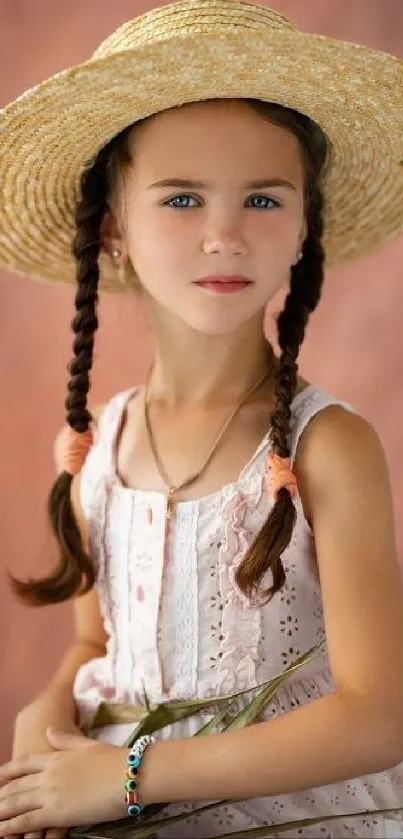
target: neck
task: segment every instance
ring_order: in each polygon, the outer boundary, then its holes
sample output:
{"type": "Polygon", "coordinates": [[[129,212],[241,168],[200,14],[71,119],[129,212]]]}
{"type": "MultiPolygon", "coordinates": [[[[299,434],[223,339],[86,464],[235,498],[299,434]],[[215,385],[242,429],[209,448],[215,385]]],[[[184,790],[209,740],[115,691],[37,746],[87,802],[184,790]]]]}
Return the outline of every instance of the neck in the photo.
{"type": "Polygon", "coordinates": [[[157,347],[148,385],[149,400],[155,402],[168,409],[197,406],[206,409],[213,407],[230,406],[237,402],[248,389],[253,386],[269,367],[273,367],[273,372],[262,385],[262,389],[273,389],[276,359],[271,345],[264,336],[263,317],[258,327],[255,322],[253,329],[244,327],[236,333],[222,336],[210,336],[192,332],[182,336],[177,333],[165,335],[160,328],[156,337],[157,347]]]}

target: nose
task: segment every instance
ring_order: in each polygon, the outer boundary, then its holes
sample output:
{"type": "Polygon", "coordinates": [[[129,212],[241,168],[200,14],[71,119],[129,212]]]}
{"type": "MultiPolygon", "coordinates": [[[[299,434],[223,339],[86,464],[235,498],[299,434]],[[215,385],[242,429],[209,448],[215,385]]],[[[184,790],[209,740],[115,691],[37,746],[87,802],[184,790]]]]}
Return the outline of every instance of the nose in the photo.
{"type": "Polygon", "coordinates": [[[203,237],[203,252],[206,254],[219,254],[225,257],[229,257],[237,255],[246,255],[248,250],[247,246],[240,224],[234,220],[232,222],[216,220],[215,222],[211,222],[203,237]]]}

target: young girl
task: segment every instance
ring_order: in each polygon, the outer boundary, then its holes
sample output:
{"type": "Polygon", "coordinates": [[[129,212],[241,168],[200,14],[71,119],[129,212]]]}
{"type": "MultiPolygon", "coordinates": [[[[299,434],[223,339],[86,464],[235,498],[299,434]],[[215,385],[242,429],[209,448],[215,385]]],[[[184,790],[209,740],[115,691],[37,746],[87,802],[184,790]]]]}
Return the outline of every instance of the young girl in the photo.
{"type": "Polygon", "coordinates": [[[1,131],[3,200],[1,211],[0,259],[22,274],[77,283],[74,340],[64,426],[55,443],[57,476],[48,505],[60,552],[59,566],[43,580],[13,583],[25,600],[39,605],[74,598],[77,638],[48,688],[17,716],[12,760],[0,769],[0,836],[59,837],[70,826],[120,819],[152,803],[170,802],[169,814],[189,808],[189,818],[157,833],[159,837],[206,837],[309,817],[364,812],[364,816],[285,831],[284,837],[403,836],[403,822],[375,811],[403,806],[403,594],[396,556],[389,481],[382,448],[372,427],[349,406],[298,376],[297,360],[308,319],[320,300],[325,265],[355,259],[400,232],[403,209],[403,67],[395,57],[300,31],[278,13],[237,0],[194,0],[154,10],[123,25],[100,46],[93,59],[38,86],[5,109],[1,131]],[[274,676],[326,634],[326,648],[282,687],[260,721],[247,729],[190,737],[212,715],[205,713],[162,730],[154,742],[137,744],[136,768],[128,770],[125,743],[133,722],[87,730],[100,703],[143,705],[184,698],[203,698],[252,688],[274,676]],[[134,386],[94,410],[87,405],[99,289],[139,294],[155,336],[155,356],[144,387],[134,386]],[[285,288],[288,296],[278,322],[278,355],[265,335],[265,309],[276,293],[285,288]],[[227,804],[198,815],[192,812],[201,802],[227,799],[227,804]],[[129,812],[122,790],[127,771],[129,812]]]}

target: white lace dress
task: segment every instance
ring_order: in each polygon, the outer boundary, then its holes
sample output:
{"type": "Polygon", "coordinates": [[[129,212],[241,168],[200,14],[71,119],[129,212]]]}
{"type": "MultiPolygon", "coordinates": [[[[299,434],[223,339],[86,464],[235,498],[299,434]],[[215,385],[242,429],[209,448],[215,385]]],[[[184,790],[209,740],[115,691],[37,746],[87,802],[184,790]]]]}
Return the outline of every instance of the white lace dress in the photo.
{"type": "MultiPolygon", "coordinates": [[[[94,659],[79,668],[73,691],[83,724],[102,701],[142,704],[145,690],[152,703],[182,698],[197,698],[238,691],[261,683],[280,672],[299,654],[314,646],[325,631],[313,536],[297,497],[297,524],[290,545],[282,557],[288,581],[282,591],[264,606],[249,601],[235,585],[235,572],[249,544],[264,521],[273,503],[265,488],[265,462],[270,446],[269,432],[235,482],[200,500],[180,502],[167,536],[165,530],[165,500],[162,492],[127,489],[117,476],[115,460],[116,442],[126,403],[137,389],[133,388],[115,396],[106,407],[99,422],[95,443],[82,471],[80,489],[82,506],[89,525],[91,551],[98,569],[97,588],[108,638],[107,657],[94,659]]],[[[158,833],[162,839],[207,837],[243,829],[329,814],[403,806],[403,763],[389,771],[302,792],[261,798],[217,808],[201,816],[195,815],[158,833]]],[[[268,719],[334,691],[326,650],[309,665],[292,676],[266,711],[268,719]]],[[[280,834],[284,837],[403,837],[403,821],[368,817],[339,820],[280,834]]],[[[300,435],[309,420],[328,404],[348,405],[311,385],[296,396],[292,404],[291,445],[293,458],[300,435]]],[[[208,717],[200,715],[162,730],[160,739],[190,736],[208,717]]],[[[121,746],[134,726],[118,724],[91,732],[92,736],[121,746]]],[[[187,807],[190,813],[199,804],[171,805],[170,815],[187,807]]]]}

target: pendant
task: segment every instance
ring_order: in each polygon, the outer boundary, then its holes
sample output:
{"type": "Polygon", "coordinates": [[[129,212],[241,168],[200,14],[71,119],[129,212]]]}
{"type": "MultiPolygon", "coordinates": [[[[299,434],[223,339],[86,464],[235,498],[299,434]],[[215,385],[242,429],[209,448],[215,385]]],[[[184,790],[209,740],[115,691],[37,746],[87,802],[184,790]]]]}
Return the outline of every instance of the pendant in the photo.
{"type": "Polygon", "coordinates": [[[169,519],[173,518],[175,506],[174,496],[175,490],[170,488],[168,493],[167,500],[166,517],[169,519]]]}

